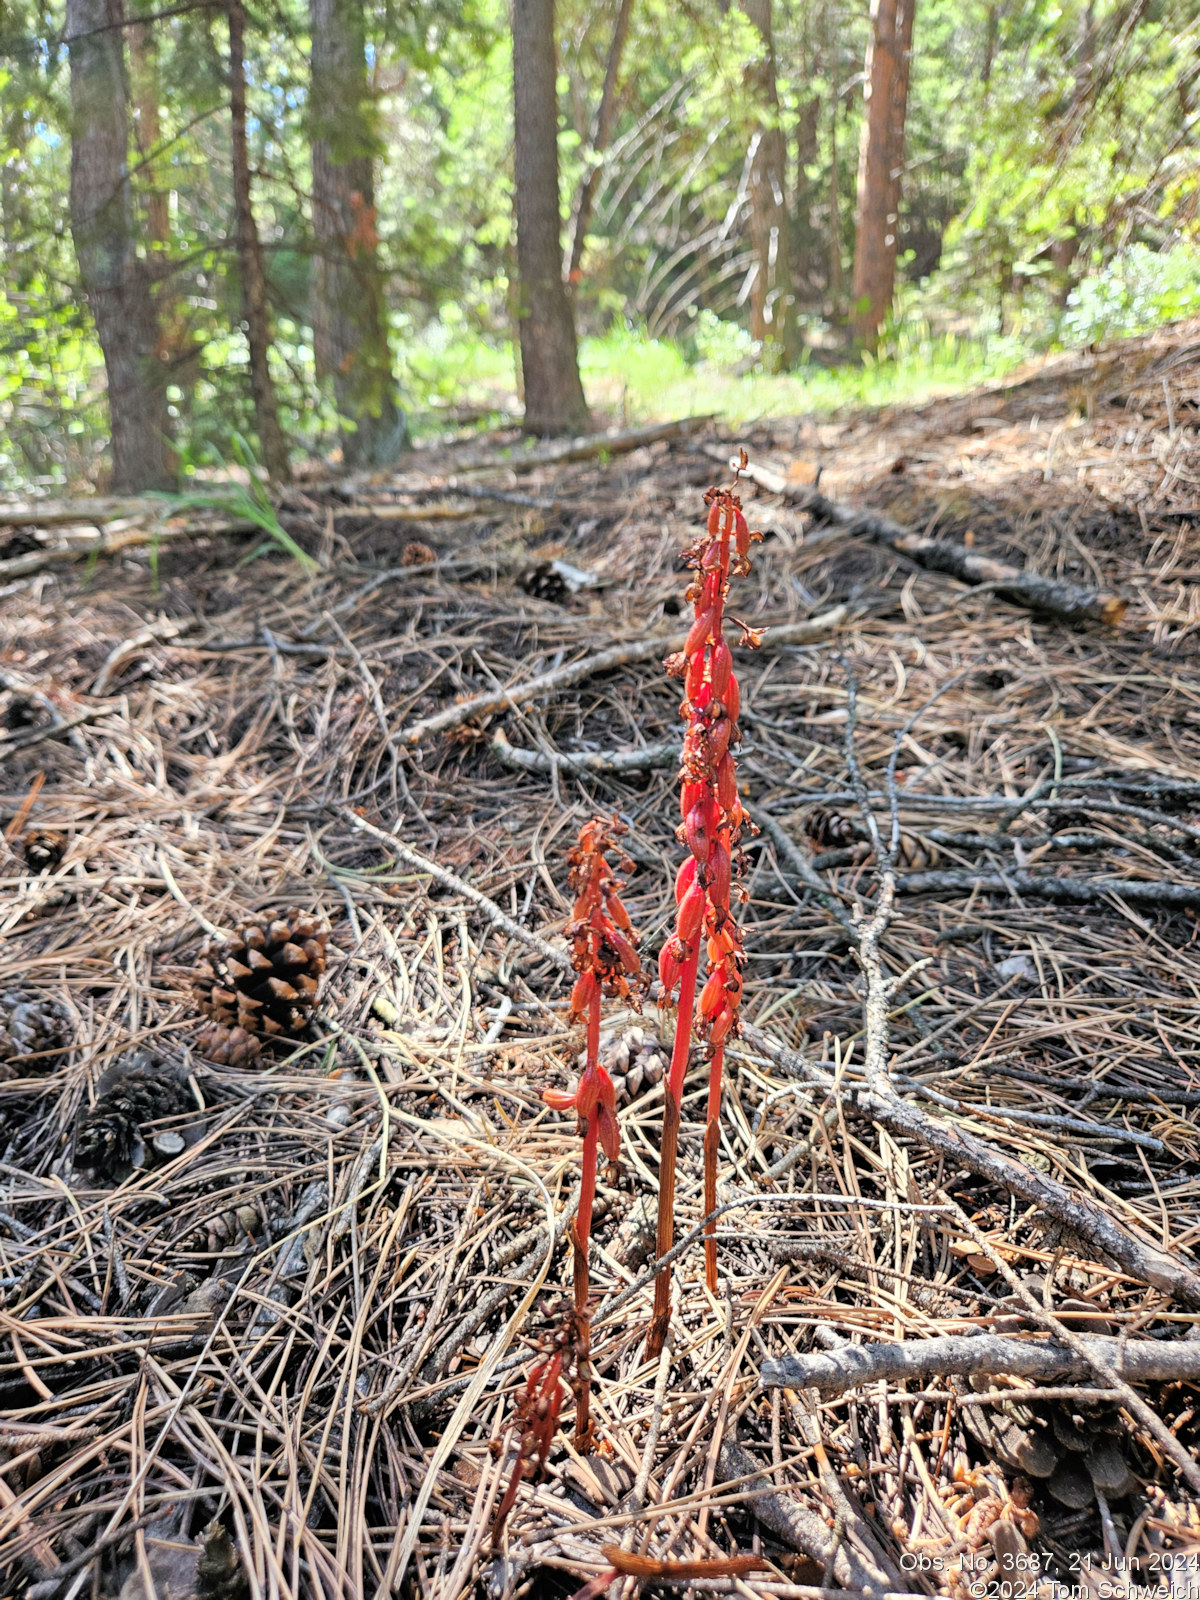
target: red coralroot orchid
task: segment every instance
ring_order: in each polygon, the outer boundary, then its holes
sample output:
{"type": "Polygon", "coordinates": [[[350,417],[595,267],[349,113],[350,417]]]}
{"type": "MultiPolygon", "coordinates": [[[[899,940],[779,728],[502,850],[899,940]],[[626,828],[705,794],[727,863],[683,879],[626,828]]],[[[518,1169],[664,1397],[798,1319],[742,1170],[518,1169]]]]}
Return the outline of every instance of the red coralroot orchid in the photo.
{"type": "MultiPolygon", "coordinates": [[[[723,627],[730,578],[749,572],[750,533],[736,492],[713,488],[704,496],[709,509],[706,532],[683,557],[696,574],[688,591],[695,618],[681,655],[667,659],[667,673],[683,680],[685,696],[680,710],[686,724],[680,775],[682,823],[677,835],[690,851],[676,879],[677,924],[660,955],[659,972],[666,1001],[679,987],[679,1011],[666,1090],[661,1148],[657,1251],[660,1258],[671,1249],[676,1165],[682,1094],[694,1017],[697,1031],[706,1036],[710,1052],[710,1078],[704,1150],[704,1213],[715,1210],[717,1152],[724,1046],[736,1026],[744,961],[740,933],[730,914],[733,856],[746,816],[739,802],[732,746],[738,742],[739,689],[723,627]],[[707,977],[697,1004],[696,995],[702,935],[706,937],[707,977]]],[[[657,1357],[665,1340],[669,1315],[669,1269],[656,1279],[654,1314],[646,1354],[657,1357]]],[[[717,1288],[715,1224],[706,1226],[706,1277],[710,1290],[717,1288]]],[[[742,643],[758,644],[762,635],[744,627],[742,643]]]]}
{"type": "Polygon", "coordinates": [[[560,1335],[558,1347],[551,1356],[538,1362],[531,1368],[524,1392],[518,1402],[516,1420],[520,1432],[517,1458],[507,1488],[494,1516],[492,1527],[492,1543],[497,1544],[524,1476],[545,1470],[557,1424],[562,1401],[563,1339],[560,1335]]]}
{"type": "MultiPolygon", "coordinates": [[[[637,1002],[641,972],[630,921],[619,894],[624,885],[613,873],[606,856],[626,828],[615,818],[609,824],[597,818],[582,827],[577,848],[571,852],[570,885],[577,895],[573,916],[567,927],[578,977],[571,998],[571,1017],[586,1019],[585,1066],[574,1092],[544,1090],[543,1101],[554,1110],[575,1109],[584,1143],[578,1213],[573,1232],[574,1312],[578,1333],[575,1445],[582,1453],[591,1447],[591,1430],[589,1420],[588,1245],[595,1190],[598,1145],[612,1165],[619,1159],[619,1135],[612,1079],[598,1061],[601,992],[637,1002]]],[[[622,870],[631,871],[634,863],[622,860],[622,870]]]]}

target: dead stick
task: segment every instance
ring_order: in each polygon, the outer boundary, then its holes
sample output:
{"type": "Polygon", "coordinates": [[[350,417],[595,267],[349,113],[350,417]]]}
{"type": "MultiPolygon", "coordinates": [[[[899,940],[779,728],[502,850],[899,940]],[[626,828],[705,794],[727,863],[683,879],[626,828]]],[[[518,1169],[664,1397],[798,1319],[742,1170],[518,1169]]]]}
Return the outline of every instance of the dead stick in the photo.
{"type": "MultiPolygon", "coordinates": [[[[832,501],[813,486],[796,483],[763,466],[751,465],[741,473],[767,492],[784,497],[823,522],[844,528],[848,533],[862,535],[884,545],[926,569],[946,573],[972,585],[986,585],[1005,598],[1033,610],[1045,611],[1069,621],[1092,620],[1115,626],[1121,622],[1128,603],[1116,595],[1041,576],[980,555],[964,545],[918,534],[883,514],[832,501]]],[[[726,460],[719,447],[711,447],[705,452],[715,459],[726,460]]]]}
{"type": "Polygon", "coordinates": [[[510,472],[532,471],[542,467],[625,453],[661,440],[686,436],[714,420],[713,413],[607,433],[584,435],[522,455],[492,456],[456,464],[456,476],[469,472],[499,469],[510,472]]]}
{"type": "Polygon", "coordinates": [[[896,883],[897,891],[904,894],[990,892],[1013,893],[1063,904],[1101,904],[1114,895],[1133,904],[1173,908],[1200,905],[1200,883],[1181,883],[1153,880],[1064,877],[1025,871],[982,873],[946,870],[915,873],[898,876],[896,883]]]}
{"type": "Polygon", "coordinates": [[[338,814],[358,831],[369,835],[387,848],[390,853],[469,900],[485,913],[493,924],[526,944],[542,957],[566,972],[572,971],[570,956],[565,948],[557,949],[531,930],[525,928],[502,910],[498,904],[446,869],[400,842],[397,838],[361,818],[348,806],[337,806],[338,814]]]}
{"type": "Polygon", "coordinates": [[[953,1335],[888,1344],[844,1345],[835,1350],[764,1360],[759,1379],[762,1388],[818,1389],[823,1395],[835,1395],[882,1380],[894,1383],[930,1376],[977,1375],[1035,1378],[1088,1376],[1092,1369],[1090,1355],[1099,1356],[1123,1378],[1131,1382],[1200,1381],[1200,1344],[1194,1341],[1124,1340],[1114,1337],[1090,1335],[1075,1336],[1089,1355],[1058,1342],[990,1335],[953,1335]]]}
{"type": "Polygon", "coordinates": [[[1187,1449],[1143,1398],[1130,1388],[1121,1371],[1125,1346],[1122,1340],[1111,1341],[1118,1347],[1110,1353],[1103,1339],[1088,1340],[1067,1326],[1046,1306],[1041,1303],[960,1207],[943,1192],[942,1198],[955,1206],[958,1223],[1003,1276],[1011,1289],[1024,1303],[1030,1316],[1082,1358],[1095,1375],[1108,1383],[1128,1414],[1138,1420],[1195,1490],[1200,1491],[1200,1467],[1187,1449]]]}
{"type": "Polygon", "coordinates": [[[491,743],[492,752],[501,763],[513,770],[547,773],[553,770],[565,773],[578,772],[615,775],[678,766],[682,747],[678,741],[662,743],[632,750],[599,752],[565,753],[560,752],[546,753],[517,748],[511,745],[502,729],[495,729],[491,743]]]}
{"type": "Polygon", "coordinates": [[[750,1504],[753,1516],[787,1544],[824,1566],[831,1566],[834,1581],[848,1589],[886,1593],[895,1589],[896,1581],[889,1571],[843,1541],[836,1541],[832,1531],[816,1513],[796,1503],[789,1492],[761,1492],[768,1474],[753,1456],[735,1441],[727,1441],[721,1446],[717,1461],[716,1478],[718,1482],[743,1481],[748,1489],[758,1490],[750,1504]]]}
{"type": "MultiPolygon", "coordinates": [[[[534,701],[604,671],[674,653],[683,648],[687,635],[681,632],[631,643],[619,644],[507,688],[453,704],[401,730],[394,741],[400,746],[413,746],[431,734],[444,732],[476,717],[495,713],[534,701]]],[[[819,640],[835,630],[847,616],[847,607],[839,606],[816,617],[799,622],[782,624],[769,628],[764,642],[767,647],[797,645],[819,640]]]]}

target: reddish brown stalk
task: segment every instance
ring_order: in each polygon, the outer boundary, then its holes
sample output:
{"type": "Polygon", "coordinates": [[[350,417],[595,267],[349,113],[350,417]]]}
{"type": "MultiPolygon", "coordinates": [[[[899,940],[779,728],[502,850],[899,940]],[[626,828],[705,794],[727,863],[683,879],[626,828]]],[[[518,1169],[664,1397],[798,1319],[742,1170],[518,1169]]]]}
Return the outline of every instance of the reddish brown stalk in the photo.
{"type": "MultiPolygon", "coordinates": [[[[730,577],[749,572],[750,532],[734,491],[710,489],[705,496],[709,511],[706,533],[683,556],[696,573],[687,596],[693,603],[694,620],[682,654],[667,659],[667,672],[684,680],[686,694],[680,710],[686,725],[680,776],[682,821],[678,836],[690,851],[676,879],[677,928],[659,956],[664,999],[680,986],[679,1011],[666,1093],[659,1171],[658,1256],[666,1255],[673,1242],[675,1179],[681,1104],[693,1025],[709,1041],[710,1077],[704,1152],[704,1214],[714,1211],[724,1041],[736,1028],[744,959],[740,932],[730,913],[733,858],[746,818],[739,802],[733,748],[739,740],[740,693],[723,627],[730,577]],[[708,955],[706,982],[696,1001],[701,936],[708,955]]],[[[647,1357],[656,1358],[664,1345],[669,1315],[670,1276],[666,1269],[656,1279],[653,1317],[647,1343],[647,1357]]],[[[709,1289],[717,1289],[715,1221],[706,1225],[706,1277],[709,1289]]],[[[757,645],[760,636],[746,627],[742,642],[757,645]]]]}
{"type": "Polygon", "coordinates": [[[565,1339],[560,1333],[559,1346],[551,1357],[535,1364],[530,1372],[524,1393],[518,1403],[517,1422],[520,1432],[517,1458],[505,1493],[497,1509],[492,1526],[493,1546],[499,1541],[505,1523],[515,1501],[520,1484],[528,1473],[544,1470],[555,1431],[562,1399],[561,1382],[565,1339]]]}
{"type": "MultiPolygon", "coordinates": [[[[611,1165],[620,1157],[613,1082],[599,1062],[600,1007],[602,991],[637,1001],[636,985],[642,977],[629,919],[619,895],[624,883],[613,875],[606,856],[625,827],[615,818],[610,824],[595,818],[581,829],[578,846],[572,853],[570,884],[577,896],[573,916],[566,929],[573,946],[573,962],[580,975],[572,992],[571,1015],[586,1018],[585,1066],[574,1092],[544,1091],[543,1100],[555,1110],[575,1109],[583,1142],[582,1168],[578,1211],[572,1231],[576,1355],[572,1383],[576,1401],[575,1447],[585,1454],[593,1445],[589,1416],[590,1364],[588,1245],[594,1203],[598,1149],[602,1148],[611,1165]]],[[[632,870],[632,862],[624,861],[622,870],[632,870]]]]}

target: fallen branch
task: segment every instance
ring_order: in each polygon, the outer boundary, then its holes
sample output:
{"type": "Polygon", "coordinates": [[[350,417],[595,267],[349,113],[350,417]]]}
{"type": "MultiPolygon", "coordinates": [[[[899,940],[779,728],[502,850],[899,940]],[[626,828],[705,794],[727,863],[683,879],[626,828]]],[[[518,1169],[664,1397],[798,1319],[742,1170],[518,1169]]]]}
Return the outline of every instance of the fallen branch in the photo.
{"type": "Polygon", "coordinates": [[[513,770],[546,774],[555,771],[562,773],[583,772],[598,774],[622,774],[676,766],[680,759],[681,747],[677,740],[625,751],[570,753],[546,753],[516,748],[510,744],[503,730],[498,728],[493,734],[491,744],[492,752],[502,764],[513,770]]]}
{"type": "MultiPolygon", "coordinates": [[[[605,671],[679,651],[686,640],[686,631],[626,644],[619,644],[510,687],[455,703],[403,729],[396,737],[397,744],[412,747],[431,734],[441,733],[476,718],[526,704],[605,671]]],[[[780,647],[816,642],[836,630],[846,618],[848,608],[840,606],[811,619],[771,627],[764,638],[764,647],[780,647]]]]}
{"type": "Polygon", "coordinates": [[[469,900],[485,913],[492,923],[536,951],[539,955],[564,971],[573,971],[566,948],[556,949],[538,935],[517,922],[488,897],[451,872],[400,842],[397,838],[368,822],[346,805],[336,807],[337,813],[357,831],[367,834],[386,847],[391,855],[403,861],[469,900]]]}
{"type": "MultiPolygon", "coordinates": [[[[886,1344],[844,1345],[835,1350],[768,1359],[762,1365],[759,1379],[761,1388],[815,1388],[825,1395],[836,1395],[880,1380],[895,1383],[930,1376],[970,1375],[1009,1376],[1028,1378],[1087,1377],[1092,1369],[1083,1355],[1058,1342],[992,1335],[954,1335],[886,1344]]],[[[1121,1377],[1131,1382],[1200,1381],[1200,1343],[1193,1341],[1128,1340],[1096,1335],[1079,1335],[1079,1342],[1112,1366],[1121,1377]]]]}
{"type": "MultiPolygon", "coordinates": [[[[0,505],[0,526],[23,526],[44,527],[89,524],[97,528],[107,522],[147,512],[147,501],[138,499],[83,499],[72,501],[30,502],[0,505]]],[[[154,509],[161,509],[157,502],[154,509]]]]}
{"type": "Polygon", "coordinates": [[[893,1592],[904,1587],[903,1581],[890,1566],[885,1567],[848,1543],[817,1514],[796,1502],[789,1492],[762,1492],[769,1487],[769,1474],[751,1454],[735,1441],[726,1440],[721,1446],[716,1465],[716,1482],[740,1481],[746,1495],[746,1505],[756,1519],[788,1545],[822,1565],[838,1585],[867,1594],[893,1592]]]}
{"type": "Polygon", "coordinates": [[[886,1092],[860,1094],[858,1106],[891,1133],[911,1138],[976,1175],[994,1182],[1069,1227],[1130,1276],[1159,1289],[1181,1303],[1200,1308],[1200,1278],[1186,1262],[1132,1235],[1091,1199],[998,1150],[955,1125],[928,1117],[923,1111],[886,1092]]]}
{"type": "Polygon", "coordinates": [[[1105,878],[1086,879],[1023,871],[983,873],[965,871],[934,870],[898,876],[896,890],[903,894],[993,892],[1030,896],[1064,904],[1100,904],[1113,895],[1134,904],[1175,908],[1200,905],[1200,883],[1177,883],[1152,880],[1105,878]]]}
{"type": "MultiPolygon", "coordinates": [[[[181,527],[166,527],[156,522],[152,527],[140,521],[134,526],[108,531],[97,520],[90,524],[100,530],[95,536],[79,543],[48,547],[0,561],[0,580],[28,575],[53,565],[68,564],[116,554],[137,546],[159,545],[185,538],[209,537],[221,534],[259,531],[254,523],[243,519],[230,519],[222,521],[191,522],[181,527]]],[[[161,515],[161,507],[153,514],[161,515]]]]}
{"type": "Polygon", "coordinates": [[[585,435],[528,453],[509,456],[490,456],[456,464],[455,474],[500,469],[515,472],[531,471],[543,467],[626,453],[661,440],[681,438],[704,427],[714,420],[715,414],[705,414],[637,428],[585,435]]]}
{"type": "MultiPolygon", "coordinates": [[[[823,522],[844,528],[847,533],[867,537],[910,559],[927,570],[946,573],[974,586],[985,585],[1011,602],[1072,621],[1089,620],[1116,626],[1122,621],[1128,602],[1115,595],[1028,572],[978,554],[964,545],[919,534],[883,514],[832,501],[814,486],[797,483],[770,469],[752,464],[741,473],[770,494],[782,496],[823,522]]],[[[726,454],[718,447],[708,447],[705,453],[728,464],[726,454]]]]}

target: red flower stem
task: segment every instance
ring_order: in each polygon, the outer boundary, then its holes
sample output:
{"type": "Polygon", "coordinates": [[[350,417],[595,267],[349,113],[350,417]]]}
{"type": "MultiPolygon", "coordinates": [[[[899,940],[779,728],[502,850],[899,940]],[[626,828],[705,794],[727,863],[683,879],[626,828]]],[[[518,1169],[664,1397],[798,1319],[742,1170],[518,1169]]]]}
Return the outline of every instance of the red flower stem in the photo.
{"type": "MultiPolygon", "coordinates": [[[[575,1445],[582,1452],[590,1448],[590,1330],[588,1317],[589,1283],[588,1257],[591,1222],[594,1203],[598,1154],[598,1114],[588,1117],[583,1140],[580,1194],[573,1236],[573,1294],[580,1344],[578,1359],[580,1382],[576,1396],[575,1445]]],[[[601,998],[598,988],[589,1003],[587,1017],[585,1069],[598,1063],[601,1013],[601,998]]]]}
{"type": "MultiPolygon", "coordinates": [[[[663,1132],[659,1168],[659,1200],[657,1226],[656,1253],[660,1258],[669,1252],[673,1243],[675,1182],[682,1095],[689,1057],[700,947],[698,937],[693,948],[680,970],[680,990],[672,1057],[666,1085],[663,1132]]],[[[670,1312],[670,1271],[669,1267],[660,1272],[655,1281],[654,1311],[646,1348],[647,1359],[655,1359],[660,1354],[666,1337],[670,1312]]]]}
{"type": "MultiPolygon", "coordinates": [[[[724,1045],[719,1044],[713,1050],[710,1067],[707,1119],[704,1142],[704,1215],[708,1218],[717,1206],[716,1184],[724,1045]]],[[[706,1282],[710,1291],[715,1293],[718,1288],[716,1222],[714,1218],[705,1223],[705,1258],[706,1282]]]]}

